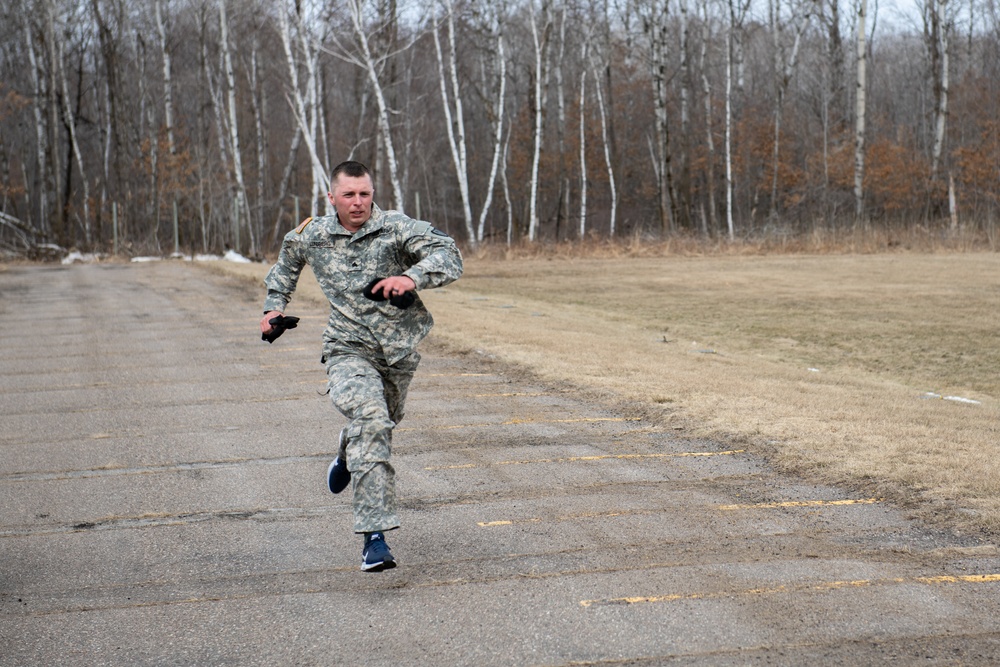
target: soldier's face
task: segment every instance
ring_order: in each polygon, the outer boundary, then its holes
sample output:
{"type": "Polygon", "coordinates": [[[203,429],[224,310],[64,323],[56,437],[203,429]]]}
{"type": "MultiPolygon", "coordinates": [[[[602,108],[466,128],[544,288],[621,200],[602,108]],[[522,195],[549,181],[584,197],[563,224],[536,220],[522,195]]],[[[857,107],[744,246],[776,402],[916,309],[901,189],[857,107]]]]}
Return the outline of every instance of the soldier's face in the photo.
{"type": "Polygon", "coordinates": [[[357,231],[368,220],[371,215],[374,188],[370,176],[352,177],[342,173],[332,185],[328,197],[336,211],[340,224],[351,232],[357,231]]]}

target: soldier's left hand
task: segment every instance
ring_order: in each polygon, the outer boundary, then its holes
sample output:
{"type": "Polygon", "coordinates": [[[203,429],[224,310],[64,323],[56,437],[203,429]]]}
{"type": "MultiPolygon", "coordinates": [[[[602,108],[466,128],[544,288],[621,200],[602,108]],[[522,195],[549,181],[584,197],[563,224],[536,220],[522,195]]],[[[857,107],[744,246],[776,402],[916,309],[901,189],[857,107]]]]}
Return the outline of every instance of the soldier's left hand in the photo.
{"type": "Polygon", "coordinates": [[[393,276],[384,279],[375,284],[370,291],[375,294],[382,293],[385,299],[389,299],[395,296],[401,296],[406,292],[415,290],[416,286],[413,280],[406,276],[393,276]]]}

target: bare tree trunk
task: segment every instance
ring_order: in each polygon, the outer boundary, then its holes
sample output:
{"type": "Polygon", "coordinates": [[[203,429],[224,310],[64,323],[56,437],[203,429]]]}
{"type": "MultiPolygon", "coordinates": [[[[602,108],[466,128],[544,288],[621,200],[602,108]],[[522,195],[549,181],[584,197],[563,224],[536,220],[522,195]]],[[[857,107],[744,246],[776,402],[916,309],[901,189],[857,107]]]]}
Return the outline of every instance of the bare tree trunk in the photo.
{"type": "Polygon", "coordinates": [[[494,147],[490,173],[487,183],[486,196],[479,217],[476,239],[480,242],[484,241],[485,222],[491,206],[502,149],[502,144],[506,83],[506,66],[502,19],[499,10],[495,18],[496,52],[494,61],[497,72],[498,92],[493,111],[495,125],[494,142],[494,147]]]}
{"type": "Polygon", "coordinates": [[[595,87],[601,119],[602,140],[605,163],[608,176],[611,202],[609,218],[609,236],[614,237],[616,233],[616,221],[618,202],[618,196],[613,165],[609,135],[609,126],[599,71],[595,68],[594,72],[595,80],[595,87]]]}
{"type": "Polygon", "coordinates": [[[856,46],[857,69],[856,76],[856,101],[854,177],[855,217],[856,223],[861,223],[864,216],[864,191],[863,187],[865,146],[866,94],[867,89],[866,72],[867,57],[866,30],[867,0],[860,0],[858,4],[856,46]]]}
{"type": "MultiPolygon", "coordinates": [[[[46,18],[44,22],[44,38],[47,48],[49,78],[43,90],[47,98],[48,121],[47,126],[49,134],[48,146],[51,168],[53,200],[58,202],[59,194],[62,190],[62,179],[61,164],[59,152],[60,148],[59,126],[58,119],[60,106],[56,71],[59,69],[54,24],[46,18]]],[[[66,218],[69,203],[67,199],[60,205],[56,205],[52,211],[53,219],[52,229],[58,243],[67,246],[69,239],[66,218]]],[[[53,0],[43,0],[47,14],[51,16],[53,0]]]]}
{"type": "Polygon", "coordinates": [[[705,117],[707,157],[706,172],[708,206],[709,212],[709,223],[713,232],[718,229],[718,217],[716,204],[715,181],[715,170],[716,152],[713,132],[712,117],[712,89],[708,74],[707,52],[710,36],[710,26],[708,10],[708,0],[702,0],[702,36],[700,52],[700,68],[702,76],[702,83],[705,117]]]}
{"type": "Polygon", "coordinates": [[[282,204],[287,193],[289,183],[296,159],[302,135],[302,127],[296,126],[290,146],[287,160],[282,174],[282,178],[279,186],[277,199],[278,209],[272,231],[272,244],[276,243],[280,235],[281,223],[283,216],[283,208],[282,204]]]}
{"type": "Polygon", "coordinates": [[[733,93],[734,75],[736,79],[736,86],[742,90],[742,78],[739,72],[742,66],[741,43],[738,34],[749,7],[749,0],[728,0],[729,20],[727,35],[726,68],[725,158],[726,166],[726,206],[728,235],[731,242],[735,240],[733,209],[734,190],[733,175],[733,139],[732,135],[733,117],[733,93]]]}
{"type": "MultiPolygon", "coordinates": [[[[236,209],[239,216],[247,221],[247,226],[250,233],[250,241],[249,254],[254,255],[259,254],[259,246],[257,237],[253,226],[250,222],[250,217],[243,171],[242,160],[238,131],[235,80],[228,36],[228,23],[226,13],[226,0],[219,0],[220,22],[220,47],[223,56],[229,121],[229,141],[232,151],[232,168],[236,183],[236,209]]],[[[241,248],[234,248],[239,252],[241,248]]],[[[236,224],[241,224],[237,219],[236,224]]]]}
{"type": "Polygon", "coordinates": [[[166,31],[161,9],[162,0],[155,0],[155,17],[161,45],[163,68],[165,126],[167,137],[169,154],[175,155],[176,151],[174,135],[171,57],[167,45],[166,31]]]}
{"type": "Polygon", "coordinates": [[[667,0],[651,0],[649,8],[649,12],[644,18],[644,29],[648,37],[650,46],[651,80],[653,88],[654,112],[656,141],[652,155],[657,179],[658,199],[660,215],[660,228],[661,234],[673,229],[676,218],[676,202],[673,191],[669,122],[667,110],[669,94],[667,52],[668,36],[668,7],[667,0]]]}
{"type": "Polygon", "coordinates": [[[47,153],[48,140],[44,117],[40,103],[43,97],[43,79],[35,49],[35,41],[32,37],[30,23],[27,16],[24,16],[24,33],[26,44],[26,52],[28,56],[30,65],[29,69],[32,83],[32,112],[35,120],[36,140],[36,165],[37,171],[35,188],[38,195],[38,223],[36,228],[44,235],[49,232],[49,191],[46,183],[48,166],[47,153]]]}
{"type": "Polygon", "coordinates": [[[569,219],[569,177],[565,162],[565,134],[566,128],[565,95],[562,64],[564,60],[566,39],[566,7],[564,3],[560,9],[559,22],[559,48],[554,67],[556,82],[557,115],[558,167],[557,181],[559,185],[559,191],[555,235],[556,241],[559,241],[563,222],[569,219]]]}
{"type": "MultiPolygon", "coordinates": [[[[266,134],[264,128],[262,107],[264,91],[263,87],[260,83],[258,57],[260,48],[259,41],[259,33],[260,27],[255,20],[254,33],[251,39],[251,54],[249,72],[250,98],[254,119],[255,131],[257,166],[256,193],[256,206],[254,206],[254,213],[251,217],[252,224],[256,231],[256,237],[262,240],[259,245],[263,246],[264,227],[263,219],[265,200],[265,177],[267,166],[266,134]]],[[[257,250],[259,254],[264,249],[260,246],[257,250]]]]}
{"type": "Polygon", "coordinates": [[[938,177],[946,136],[949,90],[949,40],[954,21],[948,16],[948,0],[926,0],[924,11],[925,15],[925,35],[931,62],[931,76],[935,107],[934,112],[934,132],[931,161],[931,182],[935,182],[938,177]]]}
{"type": "Polygon", "coordinates": [[[447,73],[445,66],[437,26],[432,30],[437,59],[441,97],[446,121],[446,130],[460,193],[464,223],[468,240],[472,247],[476,246],[477,240],[473,224],[469,190],[465,127],[461,92],[457,75],[457,57],[455,43],[454,8],[451,0],[444,0],[447,10],[446,22],[448,29],[448,38],[449,44],[447,73]],[[449,99],[448,88],[449,81],[452,89],[451,95],[454,101],[449,99]],[[454,103],[454,115],[451,111],[454,103]]]}
{"type": "Polygon", "coordinates": [[[536,16],[534,0],[529,0],[531,27],[535,58],[533,107],[534,123],[533,131],[534,139],[530,187],[528,240],[532,242],[536,239],[538,224],[537,202],[538,198],[539,165],[541,152],[544,120],[544,90],[547,86],[548,57],[547,59],[549,35],[551,27],[551,14],[547,0],[542,0],[541,10],[544,17],[544,24],[540,32],[536,16]]]}
{"type": "Polygon", "coordinates": [[[382,85],[379,79],[374,56],[371,51],[367,36],[367,30],[362,21],[362,4],[364,0],[350,0],[349,7],[354,34],[362,55],[361,64],[367,73],[369,81],[372,86],[379,112],[378,117],[379,134],[381,139],[389,172],[390,182],[393,193],[393,207],[403,212],[405,205],[403,189],[398,174],[399,170],[392,138],[389,120],[390,111],[388,107],[382,85]]]}
{"type": "Polygon", "coordinates": [[[680,26],[680,72],[681,78],[680,101],[680,122],[681,128],[679,144],[680,149],[678,174],[677,199],[678,224],[683,227],[689,226],[691,222],[692,185],[690,169],[691,121],[690,109],[693,84],[690,51],[690,33],[687,0],[679,0],[680,26]]]}
{"type": "Polygon", "coordinates": [[[580,190],[581,194],[579,228],[579,238],[584,239],[586,232],[587,202],[587,181],[586,148],[585,132],[586,124],[585,120],[586,80],[588,72],[586,65],[589,53],[590,33],[583,41],[581,59],[580,93],[579,98],[579,128],[580,190]]]}
{"type": "MultiPolygon", "coordinates": [[[[63,48],[60,40],[57,55],[62,92],[65,123],[69,131],[72,152],[80,175],[81,186],[83,191],[82,200],[83,216],[82,223],[85,246],[89,249],[92,244],[92,233],[89,206],[90,193],[87,172],[85,168],[76,130],[76,116],[71,108],[69,91],[64,64],[63,48]]],[[[49,20],[54,22],[50,7],[49,20]]]]}
{"type": "Polygon", "coordinates": [[[781,15],[781,0],[769,0],[769,11],[773,42],[773,59],[775,92],[774,105],[774,132],[772,156],[772,178],[769,217],[773,223],[777,217],[777,191],[780,156],[780,137],[784,100],[796,66],[802,36],[808,26],[810,16],[809,5],[805,5],[804,12],[795,28],[795,33],[790,53],[786,53],[786,47],[782,39],[784,31],[781,15]]]}

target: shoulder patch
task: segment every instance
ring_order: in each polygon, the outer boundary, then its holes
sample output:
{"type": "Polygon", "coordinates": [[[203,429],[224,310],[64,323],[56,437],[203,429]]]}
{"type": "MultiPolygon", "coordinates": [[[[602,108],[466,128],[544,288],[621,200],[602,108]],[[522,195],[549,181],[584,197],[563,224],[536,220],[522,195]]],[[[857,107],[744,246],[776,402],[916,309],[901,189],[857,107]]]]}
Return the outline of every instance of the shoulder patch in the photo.
{"type": "Polygon", "coordinates": [[[298,234],[302,234],[306,226],[312,221],[313,217],[307,217],[294,231],[298,234]]]}

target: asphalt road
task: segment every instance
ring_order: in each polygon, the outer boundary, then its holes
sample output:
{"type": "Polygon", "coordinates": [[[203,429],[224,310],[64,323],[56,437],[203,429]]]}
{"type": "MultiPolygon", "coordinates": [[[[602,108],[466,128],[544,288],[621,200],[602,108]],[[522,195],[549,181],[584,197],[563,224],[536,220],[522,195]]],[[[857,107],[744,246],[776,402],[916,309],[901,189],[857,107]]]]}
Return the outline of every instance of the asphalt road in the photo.
{"type": "Polygon", "coordinates": [[[995,546],[921,525],[885,502],[775,474],[765,461],[724,443],[693,440],[507,372],[485,359],[445,357],[428,343],[394,445],[403,528],[388,535],[400,567],[381,573],[360,573],[360,538],[352,533],[349,498],[328,493],[323,480],[343,420],[322,394],[325,378],[318,358],[324,315],[307,310],[299,327],[269,347],[256,333],[261,294],[183,263],[12,267],[0,271],[0,508],[0,665],[741,665],[872,664],[983,665],[1000,663],[1000,557],[995,546]]]}

